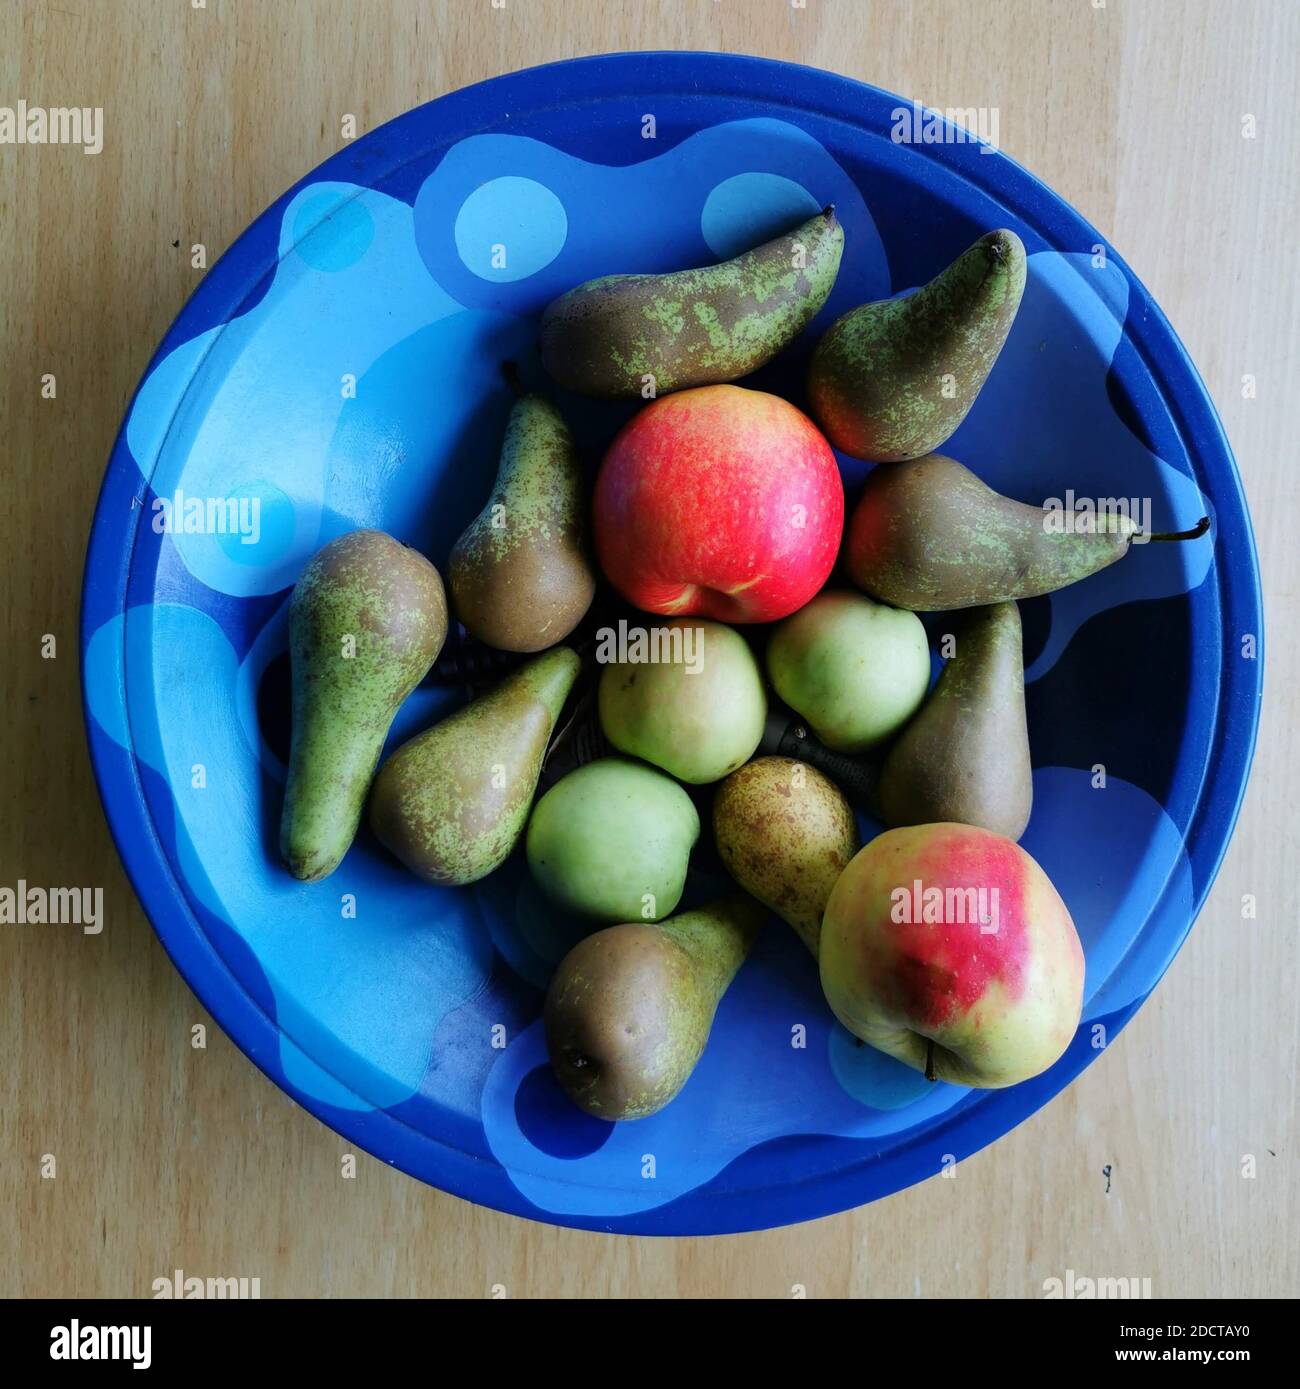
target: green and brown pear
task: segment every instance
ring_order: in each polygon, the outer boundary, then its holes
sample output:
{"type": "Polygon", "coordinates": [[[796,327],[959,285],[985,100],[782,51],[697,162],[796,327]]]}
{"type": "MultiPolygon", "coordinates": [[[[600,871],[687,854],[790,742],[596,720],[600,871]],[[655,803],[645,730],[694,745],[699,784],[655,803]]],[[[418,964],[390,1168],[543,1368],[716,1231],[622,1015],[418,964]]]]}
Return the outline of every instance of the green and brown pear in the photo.
{"type": "Polygon", "coordinates": [[[478,515],[459,537],[450,555],[448,579],[455,612],[470,634],[491,647],[514,652],[536,652],[562,641],[586,614],[595,592],[595,575],[587,550],[587,489],[570,431],[555,405],[539,394],[521,394],[511,411],[492,494],[478,515]]]}
{"type": "Polygon", "coordinates": [[[1032,770],[1025,709],[1021,623],[1016,603],[1008,602],[970,610],[955,637],[956,647],[925,704],[891,748],[881,770],[879,796],[882,819],[891,827],[951,822],[975,826],[1018,841],[1027,826],[1032,806],[1032,770]]]}
{"type": "Polygon", "coordinates": [[[561,961],[550,984],[544,1009],[544,1027],[551,1064],[562,1087],[582,1110],[608,1120],[636,1119],[655,1113],[676,1096],[691,1075],[705,1047],[719,1001],[746,958],[766,915],[763,907],[741,893],[681,914],[657,924],[632,923],[613,925],[585,938],[561,961]]]}
{"type": "Polygon", "coordinates": [[[370,795],[369,822],[377,838],[408,868],[426,881],[441,885],[465,885],[487,876],[509,856],[525,827],[550,737],[581,664],[575,652],[560,646],[530,661],[493,689],[395,750],[380,769],[370,795]]]}
{"type": "Polygon", "coordinates": [[[837,276],[844,243],[843,230],[829,206],[792,231],[737,257],[711,266],[662,274],[610,275],[581,284],[550,304],[542,317],[540,349],[545,370],[560,384],[580,394],[612,399],[640,399],[692,387],[731,382],[756,370],[790,343],[825,304],[837,276]]]}
{"type": "MultiPolygon", "coordinates": [[[[844,562],[853,583],[881,602],[914,611],[933,612],[994,604],[1055,592],[1124,558],[1137,534],[1137,524],[1124,513],[1100,514],[1078,524],[1062,524],[1062,514],[1014,501],[995,492],[963,465],[942,454],[935,454],[872,471],[846,531],[844,562]]],[[[1189,531],[1144,537],[1149,542],[1194,540],[1209,528],[1208,518],[1189,531]]]]}
{"type": "Polygon", "coordinates": [[[282,859],[294,877],[311,882],[331,874],[346,853],[359,825],[369,784],[397,709],[433,665],[448,631],[446,600],[439,573],[423,555],[380,531],[358,530],[334,539],[307,564],[292,593],[289,621],[293,691],[291,749],[280,841],[282,859]]]}
{"type": "Polygon", "coordinates": [[[809,396],[813,414],[834,447],[859,458],[880,462],[906,460],[932,452],[952,436],[967,414],[1003,347],[1020,303],[1026,280],[1026,254],[1018,235],[1008,229],[987,233],[915,295],[862,304],[837,320],[819,342],[809,368],[809,396]]]}
{"type": "Polygon", "coordinates": [[[806,763],[783,757],[762,757],[746,764],[720,784],[713,804],[713,826],[716,845],[726,869],[739,886],[787,921],[816,957],[823,913],[836,879],[860,846],[854,813],[842,794],[828,778],[806,763]]]}

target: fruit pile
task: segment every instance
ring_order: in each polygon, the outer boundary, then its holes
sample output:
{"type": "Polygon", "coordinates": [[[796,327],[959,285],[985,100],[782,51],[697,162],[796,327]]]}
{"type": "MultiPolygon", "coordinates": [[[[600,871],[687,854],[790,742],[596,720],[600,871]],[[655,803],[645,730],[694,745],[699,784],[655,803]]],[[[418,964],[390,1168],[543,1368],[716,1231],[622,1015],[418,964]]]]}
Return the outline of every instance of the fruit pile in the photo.
{"type": "Polygon", "coordinates": [[[581,395],[646,401],[609,445],[590,495],[570,432],[555,405],[518,382],[493,493],[447,559],[451,606],[470,639],[519,663],[494,687],[379,761],[395,712],[440,656],[450,620],[442,578],[426,557],[379,531],[353,531],[329,543],[307,564],[290,602],[293,732],[280,852],[296,878],[318,881],[339,865],[366,812],[375,837],[415,874],[436,885],[470,885],[498,868],[524,839],[529,871],[548,900],[594,927],[557,967],[545,1004],[545,1032],[556,1076],[578,1106],[610,1120],[654,1114],[682,1088],[703,1051],[717,1006],[770,910],[785,919],[816,958],[829,1007],[855,1036],[933,1078],[986,1088],[1015,1084],[1051,1066],[1071,1043],[1081,1014],[1084,960],[1073,922],[1046,874],[1016,842],[1029,822],[1032,793],[1018,599],[1051,592],[1123,557],[1138,532],[1125,516],[1062,527],[1044,510],[999,497],[959,463],[936,452],[963,420],[1004,344],[1025,287],[1025,249],[1012,231],[988,233],[915,295],[860,306],[839,319],[815,347],[807,384],[814,422],[783,398],[729,384],[776,357],[826,304],[843,256],[844,234],[829,207],[793,231],[721,265],[670,274],[609,276],[575,288],[548,307],[541,321],[540,360],[554,381],[581,395]],[[738,891],[675,916],[701,830],[700,791],[714,786],[703,806],[718,856],[738,891]],[[875,466],[846,526],[844,489],[832,445],[875,466]],[[939,644],[946,663],[932,690],[930,639],[917,613],[968,610],[939,644]],[[855,805],[889,828],[861,847],[855,805]],[[595,630],[591,614],[620,599],[630,616],[595,630]]]}

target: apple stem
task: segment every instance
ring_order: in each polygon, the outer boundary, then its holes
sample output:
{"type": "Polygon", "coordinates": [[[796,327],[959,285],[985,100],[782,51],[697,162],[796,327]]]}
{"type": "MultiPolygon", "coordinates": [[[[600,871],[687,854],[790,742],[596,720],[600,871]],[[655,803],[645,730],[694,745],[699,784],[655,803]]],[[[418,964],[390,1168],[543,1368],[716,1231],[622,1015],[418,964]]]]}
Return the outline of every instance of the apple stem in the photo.
{"type": "Polygon", "coordinates": [[[925,1068],[925,1078],[930,1082],[935,1082],[937,1079],[934,1063],[934,1042],[931,1037],[927,1042],[925,1068]]]}
{"type": "Polygon", "coordinates": [[[1147,537],[1148,542],[1178,542],[1197,539],[1208,531],[1210,524],[1210,518],[1206,516],[1201,518],[1195,526],[1187,530],[1177,532],[1153,534],[1147,537]]]}

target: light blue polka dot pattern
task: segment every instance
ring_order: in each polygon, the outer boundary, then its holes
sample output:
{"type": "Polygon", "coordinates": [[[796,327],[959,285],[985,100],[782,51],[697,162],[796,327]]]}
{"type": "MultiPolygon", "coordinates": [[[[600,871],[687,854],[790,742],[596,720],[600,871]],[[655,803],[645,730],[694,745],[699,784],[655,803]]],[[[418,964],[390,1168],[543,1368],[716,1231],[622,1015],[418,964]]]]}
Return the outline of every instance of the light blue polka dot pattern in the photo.
{"type": "Polygon", "coordinates": [[[268,796],[243,712],[239,664],[226,636],[214,619],[188,606],[161,602],[134,607],[98,629],[85,651],[92,716],[119,743],[127,736],[140,759],[167,782],[174,802],[176,854],[189,895],[234,927],[257,959],[275,1001],[284,1073],[299,1088],[334,1106],[362,1109],[400,1104],[418,1092],[433,1055],[433,1035],[440,1020],[483,987],[493,954],[471,894],[426,886],[386,856],[354,850],[327,881],[302,884],[283,871],[274,853],[279,798],[268,796]],[[120,689],[132,688],[129,730],[121,716],[120,689]],[[197,765],[205,769],[201,786],[192,773],[197,765]]]}
{"type": "Polygon", "coordinates": [[[527,278],[551,263],[562,250],[568,235],[568,219],[562,202],[551,190],[533,179],[508,175],[483,184],[466,199],[457,215],[454,234],[458,252],[465,265],[480,278],[495,282],[510,282],[527,278]]]}
{"type": "Polygon", "coordinates": [[[355,197],[340,202],[333,189],[304,197],[298,206],[291,226],[296,253],[314,269],[328,273],[348,268],[358,262],[368,250],[375,234],[374,220],[362,199],[355,197]]]}
{"type": "Polygon", "coordinates": [[[919,1100],[929,1092],[931,1084],[922,1073],[856,1039],[843,1026],[831,1027],[828,1050],[830,1064],[836,1080],[846,1092],[870,1108],[878,1110],[901,1109],[919,1100]]]}
{"type": "MultiPolygon", "coordinates": [[[[411,491],[428,492],[423,470],[450,455],[449,443],[465,435],[464,419],[478,403],[451,381],[438,411],[414,407],[399,421],[376,419],[377,436],[358,444],[354,456],[371,459],[374,473],[335,465],[332,442],[346,421],[368,420],[383,403],[381,364],[409,355],[409,344],[456,351],[468,368],[491,348],[456,337],[478,326],[500,338],[501,325],[472,319],[429,277],[414,245],[411,206],[376,191],[341,183],[320,183],[298,192],[285,212],[275,276],[264,298],[251,311],[180,346],[162,360],[143,383],[127,422],[126,442],[155,494],[213,499],[249,494],[273,480],[279,496],[264,494],[260,543],[246,546],[222,534],[173,532],[172,540],[186,569],[208,587],[237,598],[276,592],[291,586],[311,553],[349,524],[403,524],[372,513],[391,500],[395,516],[411,491]],[[305,257],[295,229],[319,223],[329,213],[305,257]],[[351,249],[327,254],[324,227],[351,249]],[[358,491],[377,499],[369,515],[355,504],[358,491]]],[[[435,360],[428,362],[424,381],[441,381],[435,360]]]]}
{"type": "Polygon", "coordinates": [[[701,214],[701,233],[719,259],[729,259],[787,232],[819,211],[821,206],[817,199],[800,184],[786,177],[766,172],[749,172],[735,175],[719,183],[708,196],[701,214]]]}
{"type": "Polygon", "coordinates": [[[218,535],[219,545],[228,558],[238,564],[257,567],[280,565],[292,545],[295,531],[295,514],[292,502],[280,488],[263,480],[254,480],[231,489],[227,497],[236,527],[218,535]]]}

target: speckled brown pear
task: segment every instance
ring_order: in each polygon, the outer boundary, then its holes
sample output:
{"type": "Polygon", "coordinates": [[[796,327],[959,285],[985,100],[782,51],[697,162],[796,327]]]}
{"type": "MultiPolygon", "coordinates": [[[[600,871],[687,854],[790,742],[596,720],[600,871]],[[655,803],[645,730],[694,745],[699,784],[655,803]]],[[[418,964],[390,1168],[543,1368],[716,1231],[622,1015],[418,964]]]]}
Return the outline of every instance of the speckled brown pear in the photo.
{"type": "Polygon", "coordinates": [[[829,206],[790,232],[733,259],[707,267],[663,274],[609,275],[581,284],[547,306],[541,325],[541,357],[546,370],[558,383],[581,394],[612,399],[639,399],[692,387],[735,381],[766,363],[796,337],[825,304],[837,276],[844,243],[843,230],[829,206]]]}
{"type": "Polygon", "coordinates": [[[717,849],[729,873],[741,887],[788,922],[816,958],[824,909],[838,876],[860,846],[854,814],[844,797],[831,781],[806,763],[783,757],[763,757],[744,765],[720,784],[713,806],[713,827],[717,849]]]}
{"type": "MultiPolygon", "coordinates": [[[[932,612],[987,605],[1054,592],[1124,558],[1138,528],[1127,514],[1096,514],[1094,529],[1060,524],[1061,514],[1002,497],[959,462],[938,453],[872,471],[847,527],[844,560],[852,581],[875,599],[903,609],[932,612]]],[[[1210,523],[1206,517],[1189,531],[1148,536],[1149,542],[1194,540],[1206,532],[1210,523]]]]}
{"type": "Polygon", "coordinates": [[[842,316],[820,340],[809,369],[809,397],[815,417],[836,449],[876,462],[905,460],[933,452],[953,434],[967,414],[1005,342],[1020,303],[1027,275],[1024,245],[1013,231],[997,230],[982,237],[932,281],[911,296],[867,303],[842,316]]]}
{"type": "Polygon", "coordinates": [[[505,861],[522,834],[532,803],[549,739],[581,664],[578,656],[567,647],[558,647],[530,661],[492,690],[403,745],[387,759],[374,781],[369,804],[369,823],[380,841],[416,875],[440,886],[477,882],[505,861]]]}
{"type": "Polygon", "coordinates": [[[1021,622],[1015,602],[971,609],[955,635],[956,647],[925,704],[890,749],[881,771],[879,794],[882,817],[890,827],[948,822],[972,825],[1017,841],[1025,831],[1032,807],[1032,771],[1025,710],[1021,622]]]}
{"type": "Polygon", "coordinates": [[[561,642],[585,615],[595,592],[595,578],[587,547],[587,490],[569,429],[555,406],[541,395],[523,393],[511,367],[506,374],[519,395],[510,415],[492,495],[452,548],[447,574],[455,612],[470,634],[491,647],[516,652],[534,652],[561,642]]]}
{"type": "Polygon", "coordinates": [[[704,1050],[719,1001],[747,956],[766,914],[760,905],[741,893],[684,913],[657,924],[630,923],[611,926],[583,939],[560,963],[549,987],[544,1012],[544,1026],[551,1062],[560,1084],[579,1107],[608,1121],[642,1118],[661,1110],[685,1085],[704,1050]]]}
{"type": "Polygon", "coordinates": [[[281,826],[281,856],[292,875],[310,882],[333,872],[350,846],[360,820],[369,783],[396,710],[430,669],[446,638],[447,614],[443,585],[435,567],[422,555],[381,531],[357,530],[333,540],[311,559],[295,586],[290,607],[290,650],[293,684],[293,711],[290,762],[281,826]]]}

